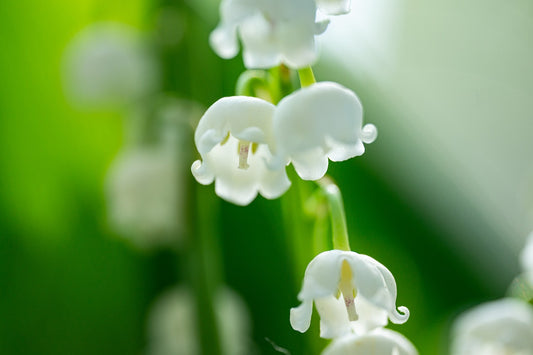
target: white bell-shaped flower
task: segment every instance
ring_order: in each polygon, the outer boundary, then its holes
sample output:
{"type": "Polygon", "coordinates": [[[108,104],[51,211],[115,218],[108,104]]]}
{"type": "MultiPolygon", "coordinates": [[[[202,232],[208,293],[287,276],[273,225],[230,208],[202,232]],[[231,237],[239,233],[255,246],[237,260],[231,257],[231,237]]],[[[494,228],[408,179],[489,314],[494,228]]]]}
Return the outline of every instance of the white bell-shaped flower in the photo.
{"type": "Polygon", "coordinates": [[[363,334],[374,328],[383,326],[387,324],[387,317],[394,323],[400,324],[406,322],[409,317],[409,310],[405,307],[395,307],[397,293],[396,284],[393,276],[388,269],[371,257],[350,251],[330,250],[317,255],[310,263],[306,269],[302,289],[297,298],[302,302],[299,307],[291,309],[290,316],[291,325],[296,331],[304,332],[309,329],[314,301],[321,320],[321,338],[335,338],[352,332],[363,334]]]}
{"type": "Polygon", "coordinates": [[[520,262],[525,276],[531,287],[533,287],[533,232],[531,232],[528,237],[525,245],[520,255],[520,262]]]}
{"type": "Polygon", "coordinates": [[[109,220],[112,227],[121,235],[140,247],[153,247],[174,245],[179,242],[179,236],[181,235],[183,222],[180,218],[183,214],[183,178],[180,167],[183,158],[176,155],[175,151],[162,146],[144,147],[127,148],[117,156],[110,169],[106,183],[106,190],[109,220]]]}
{"type": "Polygon", "coordinates": [[[335,161],[341,161],[364,154],[365,149],[363,143],[372,143],[378,134],[375,125],[369,124],[362,127],[363,108],[354,92],[334,82],[320,82],[298,90],[280,101],[276,110],[273,121],[277,152],[272,166],[278,167],[292,161],[294,168],[300,177],[307,180],[317,180],[324,176],[328,167],[328,159],[335,161]]]}
{"type": "Polygon", "coordinates": [[[533,355],[533,307],[529,304],[517,299],[506,298],[498,301],[486,303],[464,313],[456,320],[453,329],[451,355],[469,355],[473,354],[494,355],[533,355]]]}
{"type": "Polygon", "coordinates": [[[382,328],[379,328],[363,335],[352,334],[335,339],[322,353],[322,355],[338,355],[353,354],[376,355],[417,355],[418,353],[415,347],[408,339],[398,332],[382,328]]]}
{"type": "Polygon", "coordinates": [[[274,148],[274,140],[272,134],[272,119],[275,106],[268,102],[257,98],[240,96],[222,98],[214,103],[205,113],[202,117],[195,132],[195,143],[203,161],[198,160],[193,163],[191,170],[198,182],[205,185],[215,182],[215,191],[217,195],[229,201],[239,205],[247,205],[256,197],[258,192],[266,198],[272,199],[280,196],[287,190],[290,185],[284,166],[274,170],[268,168],[266,162],[272,159],[272,152],[274,148]]]}
{"type": "Polygon", "coordinates": [[[314,36],[324,31],[326,27],[326,23],[315,23],[316,3],[312,0],[222,0],[220,7],[221,21],[219,25],[212,33],[210,37],[210,43],[217,54],[224,58],[233,58],[239,51],[238,36],[242,40],[244,64],[248,68],[270,68],[283,63],[293,68],[300,68],[312,64],[316,58],[315,40],[314,36]]]}

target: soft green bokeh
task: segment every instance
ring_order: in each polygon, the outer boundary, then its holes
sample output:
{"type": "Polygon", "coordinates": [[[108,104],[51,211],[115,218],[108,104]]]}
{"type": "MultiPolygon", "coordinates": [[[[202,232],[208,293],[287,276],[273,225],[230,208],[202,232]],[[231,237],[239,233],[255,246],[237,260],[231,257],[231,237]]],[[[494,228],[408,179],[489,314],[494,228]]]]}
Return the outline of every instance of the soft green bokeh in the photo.
{"type": "MultiPolygon", "coordinates": [[[[121,240],[107,226],[103,188],[107,169],[123,143],[123,119],[118,112],[83,112],[69,106],[62,88],[63,50],[77,32],[94,21],[120,21],[145,30],[153,29],[155,9],[162,4],[149,1],[5,1],[0,2],[0,239],[0,354],[140,354],[146,346],[145,322],[150,304],[162,291],[187,278],[179,267],[183,261],[168,251],[140,252],[121,240]]],[[[372,256],[390,269],[398,281],[398,304],[411,308],[411,319],[404,325],[395,327],[415,343],[423,355],[445,353],[449,325],[453,316],[468,305],[502,296],[517,269],[517,260],[509,249],[501,252],[512,259],[496,260],[505,264],[495,281],[491,274],[481,274],[467,257],[461,240],[475,240],[483,250],[485,225],[478,234],[460,224],[444,230],[441,223],[452,225],[463,219],[435,220],[422,206],[435,202],[423,193],[413,198],[401,188],[410,185],[400,163],[395,164],[399,174],[391,174],[382,168],[389,160],[402,161],[404,157],[384,142],[396,133],[395,124],[387,125],[386,117],[395,117],[395,106],[381,99],[382,85],[362,76],[350,81],[329,56],[316,73],[318,80],[338,80],[356,89],[365,106],[366,122],[379,122],[381,135],[363,156],[344,163],[331,163],[330,172],[343,192],[352,249],[372,256]]],[[[220,215],[210,223],[222,248],[224,277],[227,283],[242,295],[252,314],[254,341],[260,354],[275,353],[266,338],[298,355],[303,352],[306,337],[289,328],[289,308],[298,304],[296,297],[305,264],[295,265],[281,213],[281,202],[258,199],[245,209],[221,201],[214,195],[212,186],[198,187],[201,195],[220,215]]],[[[169,74],[163,81],[165,91],[174,90],[181,97],[195,99],[207,106],[223,95],[233,95],[235,82],[243,69],[240,58],[226,61],[217,58],[208,47],[207,37],[217,20],[216,1],[161,2],[186,9],[185,42],[173,52],[163,53],[161,59],[169,74]]],[[[485,13],[494,16],[496,10],[479,6],[477,13],[448,14],[462,25],[485,13]]],[[[424,56],[427,39],[413,42],[413,56],[424,56]]],[[[484,222],[477,215],[482,208],[473,203],[470,207],[472,224],[484,222]]],[[[463,205],[465,197],[447,195],[447,206],[463,205]]],[[[524,11],[531,18],[530,4],[508,4],[524,11]]],[[[436,53],[425,59],[436,65],[444,58],[436,53]]],[[[423,101],[437,98],[418,86],[423,101]]],[[[490,263],[494,255],[478,255],[482,263],[490,263]]],[[[442,166],[426,166],[436,177],[442,166]]],[[[421,5],[410,1],[405,8],[420,9],[421,5]]],[[[408,33],[423,35],[425,29],[409,29],[408,33]]],[[[317,335],[318,321],[313,319],[313,336],[317,335]]],[[[521,52],[508,56],[520,62],[521,52]]],[[[409,75],[395,78],[409,83],[409,75]]],[[[509,91],[504,98],[511,100],[514,94],[509,91]]],[[[507,77],[499,68],[502,82],[507,77]]],[[[475,83],[463,77],[465,85],[475,83]]],[[[531,47],[523,51],[531,57],[531,47]]],[[[411,161],[404,169],[415,166],[411,161]]]]}

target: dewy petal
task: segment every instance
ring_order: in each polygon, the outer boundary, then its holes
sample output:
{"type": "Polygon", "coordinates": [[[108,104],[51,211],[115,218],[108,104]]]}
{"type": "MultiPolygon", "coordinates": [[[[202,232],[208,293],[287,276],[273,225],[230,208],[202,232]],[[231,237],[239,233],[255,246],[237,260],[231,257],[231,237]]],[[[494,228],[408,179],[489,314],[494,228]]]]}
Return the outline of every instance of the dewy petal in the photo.
{"type": "Polygon", "coordinates": [[[274,134],[276,140],[277,154],[293,161],[296,170],[303,179],[318,179],[324,175],[309,177],[308,170],[317,171],[315,165],[323,167],[323,161],[314,162],[304,158],[317,154],[317,150],[322,149],[323,153],[322,158],[329,158],[335,161],[342,161],[361,154],[365,151],[362,142],[362,121],[363,109],[358,97],[350,90],[336,83],[330,82],[320,82],[299,90],[281,100],[275,112],[273,120],[274,134]]]}
{"type": "Polygon", "coordinates": [[[417,355],[418,353],[413,344],[405,337],[399,333],[388,329],[378,328],[371,332],[364,335],[359,335],[353,334],[336,339],[323,351],[322,355],[338,355],[353,354],[376,355],[417,355]]]}
{"type": "Polygon", "coordinates": [[[501,352],[507,351],[512,354],[529,354],[533,347],[533,308],[530,304],[517,299],[506,298],[483,304],[462,314],[455,322],[452,331],[452,355],[461,355],[483,353],[479,350],[501,349],[501,352]]]}
{"type": "Polygon", "coordinates": [[[351,0],[316,0],[317,6],[320,11],[328,15],[337,15],[349,13],[351,5],[351,0]]]}
{"type": "Polygon", "coordinates": [[[291,308],[290,313],[290,323],[292,328],[300,332],[305,332],[309,329],[311,320],[312,312],[313,301],[304,301],[299,307],[291,308]]]}
{"type": "Polygon", "coordinates": [[[338,299],[332,295],[322,298],[316,299],[315,302],[316,309],[320,316],[320,337],[325,338],[336,338],[347,334],[351,332],[351,324],[348,318],[344,301],[341,297],[338,299]]]}
{"type": "Polygon", "coordinates": [[[215,192],[221,197],[240,206],[248,204],[260,193],[267,198],[277,198],[287,190],[290,184],[283,166],[278,169],[269,169],[266,162],[272,159],[271,151],[273,143],[271,122],[275,106],[263,100],[257,98],[234,96],[220,99],[207,110],[201,119],[195,133],[195,143],[202,157],[202,161],[196,161],[191,168],[192,173],[201,184],[209,184],[215,180],[215,192]],[[247,156],[247,169],[239,169],[240,164],[238,152],[239,140],[250,142],[257,145],[257,149],[247,156]]]}

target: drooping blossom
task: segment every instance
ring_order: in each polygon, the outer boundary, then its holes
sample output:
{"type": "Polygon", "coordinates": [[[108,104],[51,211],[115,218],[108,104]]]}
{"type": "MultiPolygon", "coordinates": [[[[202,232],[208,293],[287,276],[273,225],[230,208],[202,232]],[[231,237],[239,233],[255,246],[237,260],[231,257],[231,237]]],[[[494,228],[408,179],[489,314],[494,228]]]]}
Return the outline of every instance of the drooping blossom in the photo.
{"type": "Polygon", "coordinates": [[[494,355],[533,355],[533,307],[529,304],[518,299],[506,298],[496,301],[486,303],[469,310],[458,317],[453,326],[451,355],[469,355],[473,354],[494,355]]]}
{"type": "Polygon", "coordinates": [[[377,328],[363,335],[351,334],[335,339],[322,353],[322,355],[338,355],[353,354],[376,355],[419,355],[413,344],[405,337],[400,333],[387,329],[381,328],[377,328]]]}
{"type": "MultiPolygon", "coordinates": [[[[192,292],[188,288],[181,286],[167,291],[157,299],[150,311],[148,322],[148,344],[147,355],[201,355],[198,330],[202,325],[198,323],[198,319],[195,312],[195,298],[192,292]]],[[[214,302],[214,310],[223,354],[232,355],[246,355],[250,353],[252,348],[250,316],[245,304],[238,294],[227,288],[222,288],[215,293],[214,302]]]]}
{"type": "Polygon", "coordinates": [[[370,143],[374,141],[377,135],[377,129],[373,124],[362,125],[363,108],[354,92],[334,82],[320,82],[296,91],[280,101],[274,115],[273,122],[273,127],[277,150],[273,166],[281,166],[290,161],[301,178],[308,180],[317,180],[324,176],[328,167],[328,159],[334,161],[343,161],[363,154],[365,150],[363,143],[370,143]]]}
{"type": "Polygon", "coordinates": [[[214,103],[205,113],[202,117],[195,132],[195,144],[202,158],[193,163],[191,170],[198,182],[205,185],[215,182],[215,191],[217,195],[233,203],[240,205],[248,205],[259,193],[264,197],[272,199],[281,196],[290,186],[284,167],[272,170],[267,167],[267,161],[271,160],[275,145],[272,133],[272,119],[275,106],[268,102],[257,98],[240,96],[222,98],[214,103]]]}
{"type": "Polygon", "coordinates": [[[320,317],[320,336],[326,338],[334,338],[352,333],[363,334],[375,328],[387,325],[387,317],[394,323],[400,324],[406,322],[410,316],[407,307],[395,307],[397,293],[396,284],[393,276],[388,269],[371,257],[350,251],[330,250],[317,255],[309,264],[305,272],[303,286],[297,298],[303,303],[296,308],[292,308],[290,314],[290,321],[293,328],[298,331],[305,332],[309,327],[314,303],[320,317]]]}
{"type": "Polygon", "coordinates": [[[347,13],[350,7],[350,1],[342,0],[250,0],[222,0],[220,7],[221,22],[210,36],[210,43],[217,54],[223,58],[231,58],[238,54],[239,49],[238,38],[242,41],[244,63],[247,68],[270,68],[283,63],[293,68],[300,68],[311,65],[316,59],[315,36],[323,32],[327,28],[328,21],[316,21],[316,7],[329,16],[347,13]]]}

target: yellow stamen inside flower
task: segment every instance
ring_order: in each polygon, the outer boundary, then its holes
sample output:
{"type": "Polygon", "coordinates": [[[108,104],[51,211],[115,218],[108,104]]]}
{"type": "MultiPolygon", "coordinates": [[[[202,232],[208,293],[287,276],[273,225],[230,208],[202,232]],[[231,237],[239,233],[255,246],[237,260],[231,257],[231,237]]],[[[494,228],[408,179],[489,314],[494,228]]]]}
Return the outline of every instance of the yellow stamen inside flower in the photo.
{"type": "Polygon", "coordinates": [[[239,164],[238,168],[246,170],[249,166],[247,162],[248,156],[250,149],[250,143],[249,141],[245,141],[239,140],[238,144],[239,164]]]}
{"type": "Polygon", "coordinates": [[[354,321],[358,319],[358,315],[355,308],[355,301],[356,291],[353,285],[352,280],[352,271],[349,264],[346,260],[343,260],[341,267],[341,276],[339,284],[339,290],[342,294],[344,299],[346,308],[348,313],[349,320],[354,321]]]}

